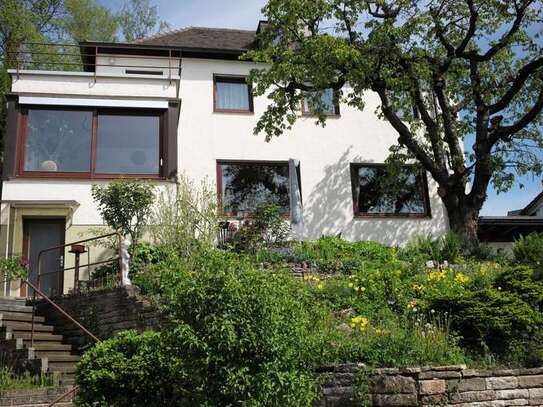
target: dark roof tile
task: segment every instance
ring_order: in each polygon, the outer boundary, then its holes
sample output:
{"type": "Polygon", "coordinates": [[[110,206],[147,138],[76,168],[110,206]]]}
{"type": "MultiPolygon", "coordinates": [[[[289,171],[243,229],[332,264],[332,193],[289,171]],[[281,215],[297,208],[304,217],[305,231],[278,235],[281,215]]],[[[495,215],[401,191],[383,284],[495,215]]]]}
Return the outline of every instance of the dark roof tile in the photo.
{"type": "Polygon", "coordinates": [[[168,47],[184,47],[210,49],[233,50],[248,50],[254,48],[256,37],[256,33],[253,31],[233,29],[211,28],[199,27],[190,27],[172,31],[134,41],[135,44],[163,46],[168,47]]]}

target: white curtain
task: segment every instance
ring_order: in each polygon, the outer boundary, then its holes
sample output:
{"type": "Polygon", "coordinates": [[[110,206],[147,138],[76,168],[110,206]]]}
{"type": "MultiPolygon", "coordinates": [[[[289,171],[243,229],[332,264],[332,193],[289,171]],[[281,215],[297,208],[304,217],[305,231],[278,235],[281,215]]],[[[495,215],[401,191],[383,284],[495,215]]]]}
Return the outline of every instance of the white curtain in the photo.
{"type": "Polygon", "coordinates": [[[217,94],[216,107],[220,109],[245,110],[249,110],[248,85],[243,83],[217,82],[217,94]]]}

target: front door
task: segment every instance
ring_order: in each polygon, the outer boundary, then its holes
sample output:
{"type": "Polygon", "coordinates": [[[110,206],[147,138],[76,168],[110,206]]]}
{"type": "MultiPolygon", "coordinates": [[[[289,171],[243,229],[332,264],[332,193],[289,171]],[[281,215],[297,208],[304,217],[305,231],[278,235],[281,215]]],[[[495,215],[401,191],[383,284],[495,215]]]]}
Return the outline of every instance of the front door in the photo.
{"type": "MultiPolygon", "coordinates": [[[[64,218],[38,219],[28,218],[23,220],[23,257],[29,261],[29,269],[30,267],[29,279],[34,285],[38,285],[42,292],[49,296],[62,294],[63,290],[64,270],[64,247],[46,251],[39,255],[43,250],[64,245],[65,239],[65,226],[66,222],[64,218]]],[[[21,288],[21,296],[32,295],[32,290],[23,285],[21,288]]]]}

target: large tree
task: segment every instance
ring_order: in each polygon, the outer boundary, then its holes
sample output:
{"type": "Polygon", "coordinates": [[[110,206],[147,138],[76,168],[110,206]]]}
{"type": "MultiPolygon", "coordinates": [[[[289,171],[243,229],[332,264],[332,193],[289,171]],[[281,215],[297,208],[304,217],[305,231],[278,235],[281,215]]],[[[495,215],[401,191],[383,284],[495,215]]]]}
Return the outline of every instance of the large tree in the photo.
{"type": "MultiPolygon", "coordinates": [[[[374,91],[380,98],[379,113],[398,133],[397,145],[392,146],[389,162],[413,161],[429,172],[438,185],[439,195],[447,209],[451,228],[473,243],[477,240],[477,220],[491,184],[499,191],[506,191],[514,185],[516,177],[529,173],[542,174],[542,164],[538,150],[543,147],[541,131],[543,100],[543,55],[541,41],[543,2],[538,0],[270,0],[263,10],[268,22],[259,39],[260,49],[247,54],[247,58],[268,64],[267,68],[254,70],[251,75],[256,95],[267,94],[271,102],[255,128],[256,133],[264,132],[270,138],[290,129],[299,116],[299,108],[302,98],[320,89],[334,88],[339,99],[363,110],[365,92],[374,91]]],[[[316,103],[320,123],[326,121],[325,108],[316,103]]]]}
{"type": "Polygon", "coordinates": [[[120,27],[125,41],[131,42],[141,38],[168,30],[170,26],[167,22],[159,19],[157,6],[151,6],[149,0],[127,0],[123,6],[118,16],[120,27]]]}

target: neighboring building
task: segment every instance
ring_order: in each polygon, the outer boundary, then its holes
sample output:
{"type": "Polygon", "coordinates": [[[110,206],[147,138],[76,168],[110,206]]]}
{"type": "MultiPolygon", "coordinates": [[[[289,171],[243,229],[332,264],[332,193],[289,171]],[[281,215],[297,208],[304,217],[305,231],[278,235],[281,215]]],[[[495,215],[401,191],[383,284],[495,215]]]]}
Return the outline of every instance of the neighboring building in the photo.
{"type": "MultiPolygon", "coordinates": [[[[314,239],[324,235],[339,235],[351,240],[375,240],[390,245],[401,245],[416,235],[441,235],[448,230],[447,216],[435,184],[426,174],[406,175],[397,179],[402,191],[392,198],[379,185],[383,164],[398,136],[389,124],[376,116],[378,97],[368,91],[364,112],[346,105],[334,106],[330,92],[322,92],[323,100],[328,103],[330,117],[325,128],[318,127],[307,103],[301,110],[302,117],[291,132],[266,144],[263,136],[253,136],[253,128],[268,104],[265,97],[253,98],[245,79],[255,64],[239,60],[239,56],[255,46],[255,32],[229,29],[187,28],[126,44],[80,43],[84,72],[20,70],[10,71],[13,81],[8,103],[9,127],[6,143],[2,205],[2,246],[6,254],[20,254],[29,259],[35,275],[37,254],[41,249],[82,239],[103,222],[91,197],[91,185],[120,177],[134,177],[152,180],[160,188],[171,187],[177,174],[184,173],[196,181],[206,178],[217,185],[220,204],[225,216],[235,219],[249,212],[256,202],[272,197],[294,216],[299,239],[314,239]]],[[[72,266],[74,255],[63,250],[45,261],[45,268],[72,266]]],[[[58,280],[46,282],[53,292],[65,292],[73,286],[73,271],[66,271],[58,280]]],[[[95,249],[84,258],[100,258],[100,251],[95,249]]],[[[12,287],[12,293],[18,294],[18,287],[12,287]]]]}
{"type": "Polygon", "coordinates": [[[507,216],[488,216],[480,217],[479,222],[479,238],[493,247],[507,251],[511,250],[513,242],[520,237],[536,232],[540,233],[543,232],[543,192],[541,192],[524,208],[517,210],[509,211],[507,216]]]}

